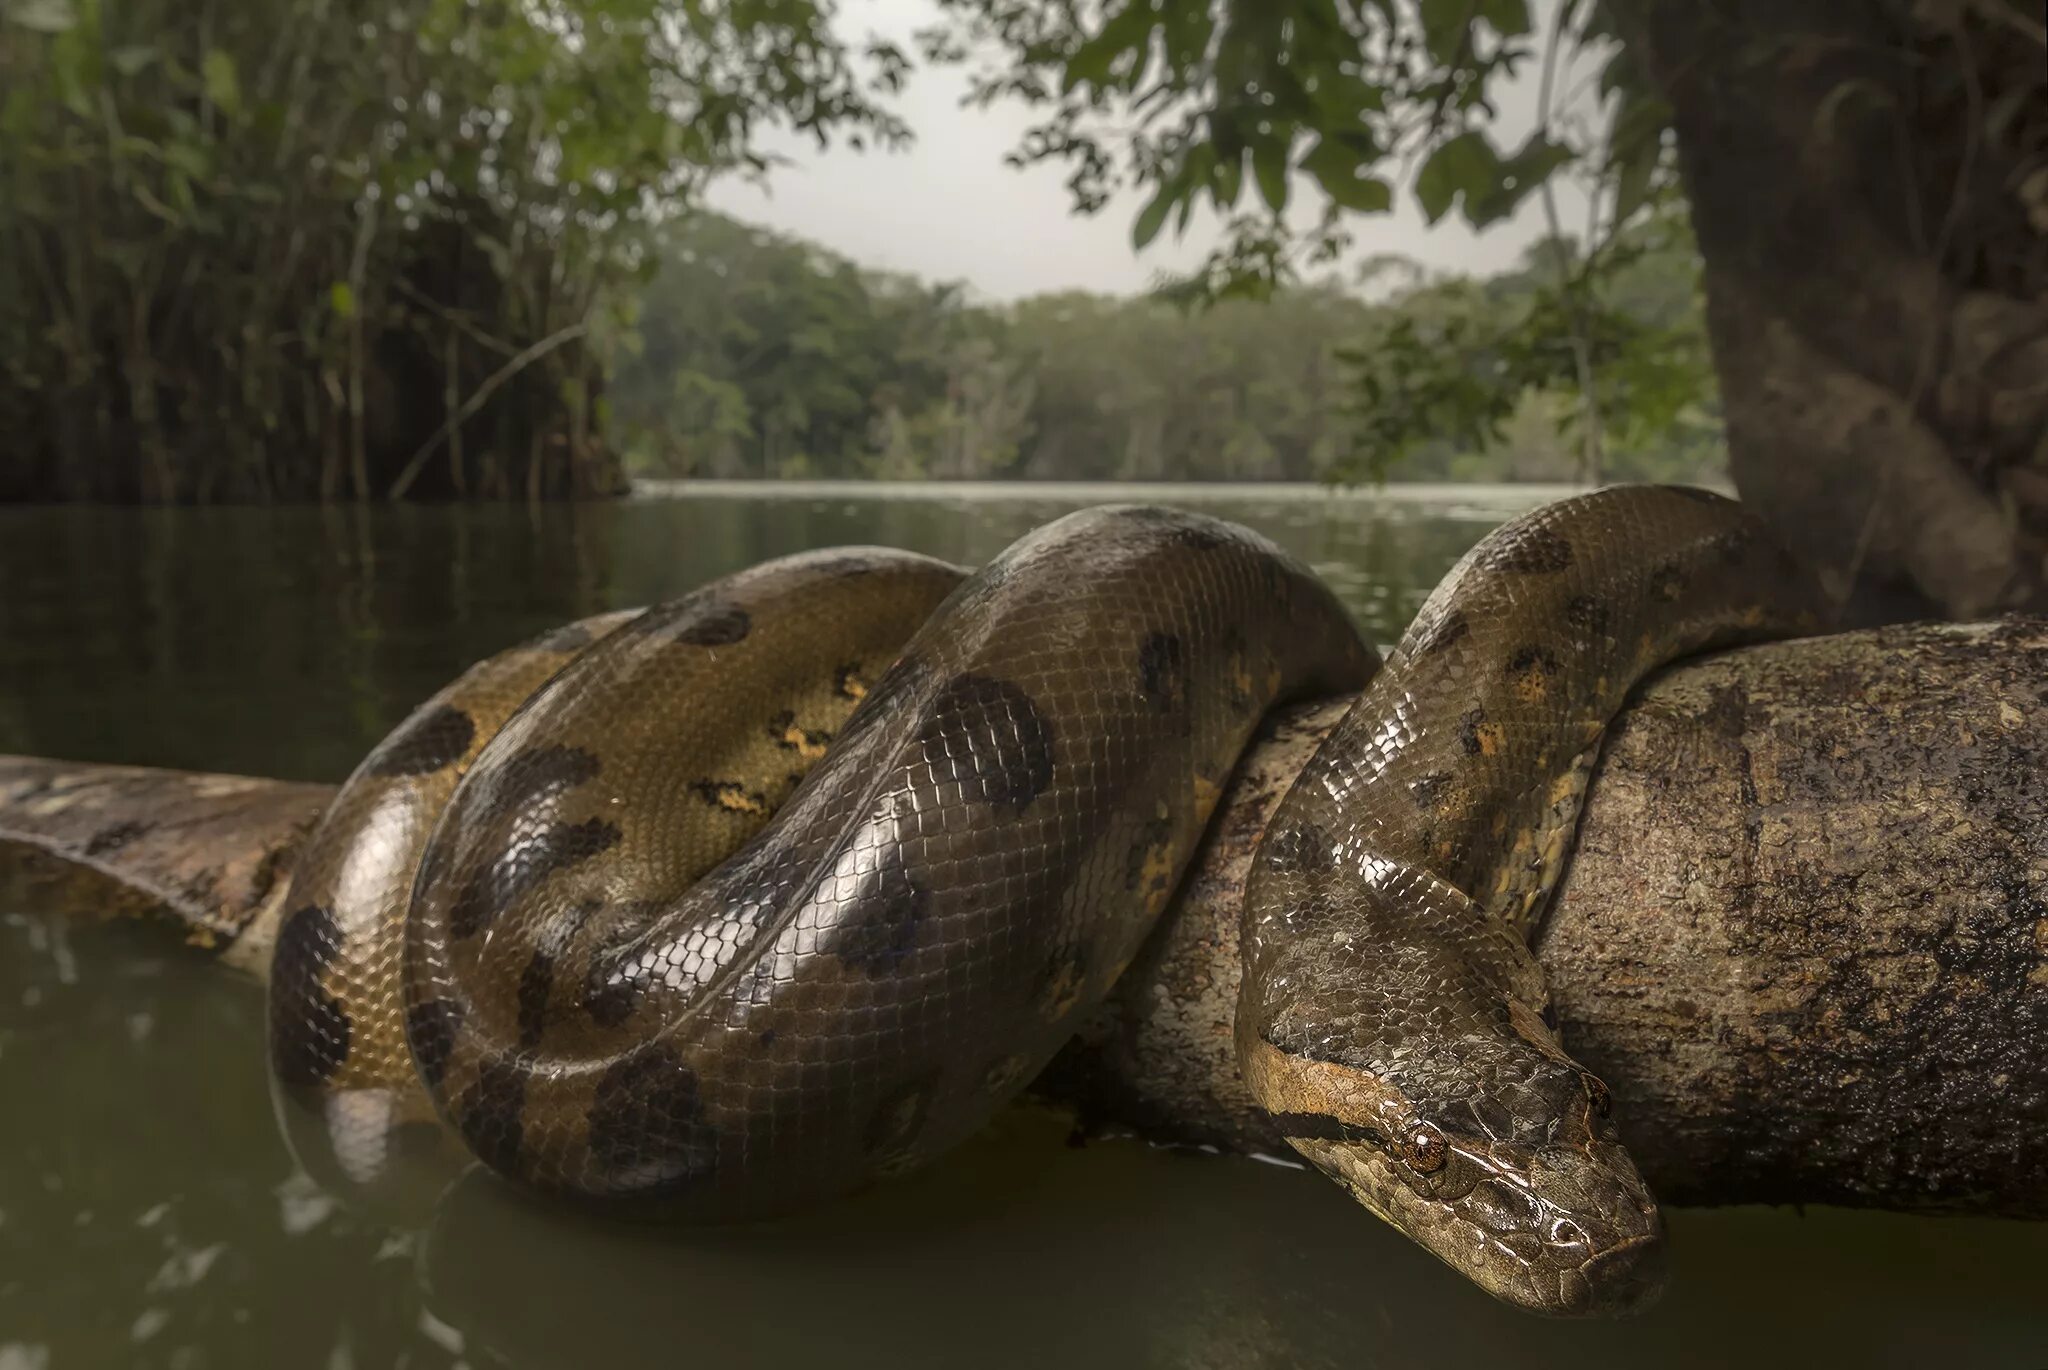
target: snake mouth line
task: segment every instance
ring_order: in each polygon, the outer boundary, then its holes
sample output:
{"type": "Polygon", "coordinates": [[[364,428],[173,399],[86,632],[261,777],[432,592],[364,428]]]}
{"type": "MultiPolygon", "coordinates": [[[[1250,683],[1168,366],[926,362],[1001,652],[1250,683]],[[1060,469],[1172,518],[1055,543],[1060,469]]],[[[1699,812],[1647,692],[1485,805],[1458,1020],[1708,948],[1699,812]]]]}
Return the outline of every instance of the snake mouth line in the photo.
{"type": "Polygon", "coordinates": [[[1656,1230],[1632,1236],[1591,1256],[1576,1269],[1586,1286],[1587,1297],[1584,1303],[1566,1311],[1578,1315],[1629,1316],[1646,1310],[1660,1298],[1665,1284],[1664,1244],[1661,1223],[1656,1230]]]}

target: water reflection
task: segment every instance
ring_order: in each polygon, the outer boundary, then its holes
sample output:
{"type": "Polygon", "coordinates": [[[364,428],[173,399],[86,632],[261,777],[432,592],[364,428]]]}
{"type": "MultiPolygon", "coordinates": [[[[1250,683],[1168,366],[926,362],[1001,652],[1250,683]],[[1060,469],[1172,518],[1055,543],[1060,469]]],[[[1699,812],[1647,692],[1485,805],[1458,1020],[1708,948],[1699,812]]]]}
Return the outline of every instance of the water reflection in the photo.
{"type": "Polygon", "coordinates": [[[1422,501],[1295,492],[1078,489],[992,499],[812,490],[787,497],[648,498],[596,505],[196,510],[61,508],[0,510],[0,635],[8,670],[0,702],[0,750],[315,779],[338,779],[405,712],[467,664],[543,628],[593,613],[673,597],[717,575],[773,556],[817,546],[878,542],[978,565],[1027,530],[1080,506],[1115,499],[1164,498],[1238,519],[1269,535],[1324,574],[1378,640],[1396,637],[1429,587],[1483,530],[1544,492],[1422,501]]]}

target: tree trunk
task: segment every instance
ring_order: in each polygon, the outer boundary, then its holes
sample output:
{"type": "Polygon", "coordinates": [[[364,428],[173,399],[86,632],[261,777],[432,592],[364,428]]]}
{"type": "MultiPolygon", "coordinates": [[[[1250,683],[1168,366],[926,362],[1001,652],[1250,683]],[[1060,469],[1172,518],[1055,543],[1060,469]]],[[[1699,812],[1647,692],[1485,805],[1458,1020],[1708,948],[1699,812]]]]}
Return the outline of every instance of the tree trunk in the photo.
{"type": "Polygon", "coordinates": [[[2002,0],[1933,0],[1846,4],[1836,0],[1658,0],[1609,5],[1638,68],[1671,109],[1681,171],[1704,264],[1708,327],[1726,407],[1733,479],[1745,500],[1831,569],[1839,591],[1865,621],[1935,608],[1955,617],[2048,604],[2048,48],[2039,6],[2002,0]]]}
{"type": "MultiPolygon", "coordinates": [[[[2016,619],[1989,625],[1896,628],[1757,647],[1698,660],[1664,674],[1636,697],[1611,734],[1595,774],[1574,857],[1540,945],[1568,1045],[1610,1083],[1623,1129],[1651,1181],[1670,1202],[1818,1201],[2048,1217],[2048,636],[2048,620],[2016,619]]],[[[1271,808],[1348,700],[1280,717],[1240,767],[1176,907],[1095,1019],[1038,1081],[1039,1092],[1075,1105],[1091,1123],[1124,1125],[1161,1138],[1286,1154],[1242,1089],[1231,1052],[1242,880],[1271,808]]],[[[259,970],[266,918],[280,901],[291,854],[331,792],[325,787],[0,757],[0,834],[82,861],[172,904],[187,922],[259,970]]]]}

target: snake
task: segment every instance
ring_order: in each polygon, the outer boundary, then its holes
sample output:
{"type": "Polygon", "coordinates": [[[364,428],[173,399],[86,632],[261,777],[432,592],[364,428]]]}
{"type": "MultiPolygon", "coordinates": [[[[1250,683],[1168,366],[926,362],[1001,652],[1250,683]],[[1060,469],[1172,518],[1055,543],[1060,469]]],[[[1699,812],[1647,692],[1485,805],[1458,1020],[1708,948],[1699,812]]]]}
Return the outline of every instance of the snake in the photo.
{"type": "Polygon", "coordinates": [[[1667,662],[1720,646],[1813,630],[1817,599],[1802,566],[1739,502],[1685,486],[1616,486],[1541,507],[1484,536],[1431,595],[1383,665],[1327,584],[1258,533],[1196,512],[1098,505],[1032,531],[976,571],[881,547],[803,552],[731,574],[670,602],[574,622],[476,665],[407,717],[345,782],[294,870],[270,968],[269,1056],[279,1093],[317,1120],[342,1171],[373,1173],[406,1127],[433,1130],[518,1187],[633,1218],[748,1221],[804,1209],[927,1163],[970,1135],[1026,1085],[1108,993],[1173,899],[1239,757],[1280,705],[1357,694],[1272,815],[1246,886],[1236,1044],[1245,1084],[1280,1138],[1367,1208],[1500,1299],[1541,1314],[1611,1314],[1643,1308],[1663,1287],[1664,1221],[1620,1139],[1608,1087],[1566,1053],[1531,941],[1564,864],[1602,735],[1635,684],[1667,662]]]}

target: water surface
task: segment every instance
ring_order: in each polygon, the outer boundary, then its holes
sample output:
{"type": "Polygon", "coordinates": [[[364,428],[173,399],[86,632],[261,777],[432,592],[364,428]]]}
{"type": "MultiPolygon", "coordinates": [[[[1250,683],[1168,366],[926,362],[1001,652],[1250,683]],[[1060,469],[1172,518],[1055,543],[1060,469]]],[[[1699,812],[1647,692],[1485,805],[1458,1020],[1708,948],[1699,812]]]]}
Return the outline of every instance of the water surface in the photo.
{"type": "MultiPolygon", "coordinates": [[[[465,1179],[420,1224],[396,1226],[333,1201],[297,1172],[274,1128],[260,1060],[261,997],[155,927],[62,920],[33,872],[0,879],[0,1370],[66,1366],[880,1366],[1237,1367],[1982,1366],[2048,1370],[2048,1225],[1811,1210],[1682,1211],[1673,1215],[1673,1291],[1648,1317],[1623,1325],[1549,1324],[1493,1305],[1307,1172],[1120,1141],[1068,1147],[1065,1119],[1021,1107],[927,1174],[775,1228],[709,1233],[596,1225],[526,1206],[488,1180],[465,1179]]],[[[889,543],[977,564],[1028,528],[1084,503],[1141,498],[1183,503],[1249,522],[1316,566],[1379,641],[1392,640],[1436,578],[1490,525],[1553,491],[1406,489],[1384,498],[1265,488],[696,487],[593,507],[371,510],[0,510],[0,751],[336,780],[409,708],[472,660],[554,622],[676,594],[716,574],[789,550],[851,542],[889,543]]]]}

